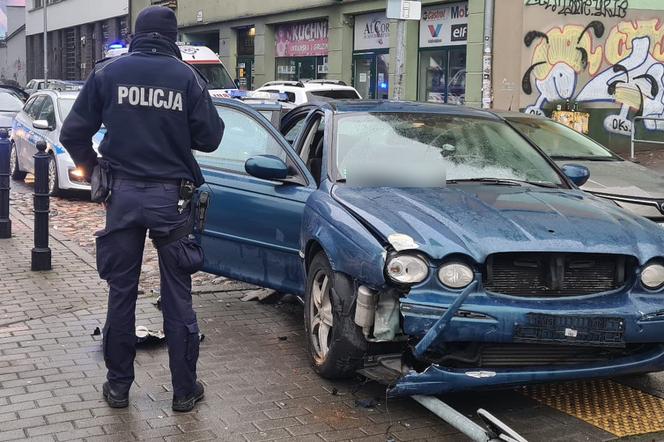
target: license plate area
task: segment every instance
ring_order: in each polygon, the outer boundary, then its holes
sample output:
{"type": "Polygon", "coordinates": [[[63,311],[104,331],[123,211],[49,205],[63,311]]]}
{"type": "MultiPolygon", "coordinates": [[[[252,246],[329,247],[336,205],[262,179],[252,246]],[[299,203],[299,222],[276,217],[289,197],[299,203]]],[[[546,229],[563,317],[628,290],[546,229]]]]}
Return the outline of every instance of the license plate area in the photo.
{"type": "Polygon", "coordinates": [[[514,337],[515,342],[542,343],[554,343],[583,346],[606,347],[625,347],[624,336],[625,325],[623,318],[612,317],[563,316],[533,313],[529,313],[526,317],[526,324],[515,324],[514,337]]]}

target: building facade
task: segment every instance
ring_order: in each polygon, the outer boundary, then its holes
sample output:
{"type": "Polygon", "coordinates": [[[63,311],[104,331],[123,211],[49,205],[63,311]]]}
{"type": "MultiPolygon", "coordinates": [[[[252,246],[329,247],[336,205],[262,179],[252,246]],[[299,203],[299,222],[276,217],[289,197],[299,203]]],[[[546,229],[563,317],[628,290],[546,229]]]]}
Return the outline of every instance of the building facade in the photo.
{"type": "Polygon", "coordinates": [[[20,85],[26,85],[26,60],[25,7],[17,2],[7,4],[2,12],[5,16],[7,21],[7,28],[4,34],[0,40],[0,83],[9,81],[18,83],[20,85]]]}
{"type": "MultiPolygon", "coordinates": [[[[49,79],[81,80],[86,78],[96,61],[102,59],[109,45],[118,41],[127,42],[129,38],[129,0],[48,0],[48,49],[49,79]]],[[[43,4],[45,0],[26,0],[27,66],[28,78],[43,78],[43,26],[43,4]]]]}
{"type": "MultiPolygon", "coordinates": [[[[183,0],[173,1],[131,0],[131,17],[150,4],[168,4],[176,10],[182,41],[208,46],[219,53],[222,61],[238,80],[241,88],[254,89],[271,80],[331,79],[344,81],[355,86],[365,98],[392,98],[395,80],[396,37],[396,22],[386,18],[386,0],[281,0],[274,2],[247,0],[240,2],[221,2],[213,0],[183,0]]],[[[481,101],[484,0],[424,0],[422,20],[407,22],[407,45],[404,82],[406,99],[479,105],[481,101]]]]}
{"type": "Polygon", "coordinates": [[[637,131],[637,137],[645,139],[664,139],[664,122],[654,119],[664,119],[664,0],[610,0],[581,2],[569,0],[499,0],[496,6],[494,36],[494,53],[502,55],[495,60],[493,73],[494,107],[502,109],[520,110],[529,113],[551,116],[559,107],[564,110],[568,107],[588,116],[588,132],[594,138],[621,153],[628,152],[633,125],[637,131]]]}

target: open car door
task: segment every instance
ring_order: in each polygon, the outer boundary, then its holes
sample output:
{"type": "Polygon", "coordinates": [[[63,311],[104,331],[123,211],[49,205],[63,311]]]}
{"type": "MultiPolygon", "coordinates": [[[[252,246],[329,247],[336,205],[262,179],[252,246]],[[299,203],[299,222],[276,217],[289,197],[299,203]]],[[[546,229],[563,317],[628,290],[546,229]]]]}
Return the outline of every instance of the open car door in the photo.
{"type": "Polygon", "coordinates": [[[212,153],[195,153],[207,183],[199,192],[207,192],[209,197],[206,225],[200,235],[200,240],[206,256],[204,270],[211,273],[294,294],[302,294],[304,290],[304,271],[299,255],[301,222],[306,201],[316,189],[314,180],[304,164],[287,141],[269,121],[249,106],[237,100],[223,100],[216,103],[217,109],[225,124],[225,134],[218,150],[212,153]],[[281,180],[266,180],[250,175],[245,169],[245,163],[251,158],[265,155],[277,157],[288,166],[288,178],[281,180]]]}

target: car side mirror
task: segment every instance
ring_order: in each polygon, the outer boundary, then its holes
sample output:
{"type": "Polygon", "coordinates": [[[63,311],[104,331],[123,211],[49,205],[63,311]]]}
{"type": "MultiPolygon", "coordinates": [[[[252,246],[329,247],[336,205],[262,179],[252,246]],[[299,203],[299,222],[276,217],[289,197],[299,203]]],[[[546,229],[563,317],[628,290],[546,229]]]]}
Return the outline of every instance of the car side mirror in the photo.
{"type": "Polygon", "coordinates": [[[245,169],[248,174],[257,178],[274,181],[284,180],[288,177],[289,169],[286,163],[278,157],[271,155],[260,155],[248,159],[245,164],[245,169]]]}
{"type": "Polygon", "coordinates": [[[36,120],[33,122],[33,126],[35,129],[52,131],[53,127],[51,126],[47,120],[36,120]]]}
{"type": "Polygon", "coordinates": [[[590,172],[588,168],[584,166],[575,164],[567,164],[561,167],[563,172],[575,185],[580,187],[587,183],[590,177],[590,172]]]}

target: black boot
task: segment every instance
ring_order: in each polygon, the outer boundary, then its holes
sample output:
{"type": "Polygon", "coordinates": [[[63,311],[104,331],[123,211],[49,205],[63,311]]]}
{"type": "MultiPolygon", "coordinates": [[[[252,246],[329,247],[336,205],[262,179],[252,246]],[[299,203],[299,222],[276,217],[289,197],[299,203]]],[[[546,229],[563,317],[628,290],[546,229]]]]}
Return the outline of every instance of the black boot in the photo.
{"type": "Polygon", "coordinates": [[[197,381],[195,387],[194,392],[187,396],[186,397],[178,398],[174,396],[173,400],[172,409],[179,412],[188,412],[193,410],[197,402],[201,401],[204,397],[204,387],[202,383],[197,381]]]}
{"type": "Polygon", "coordinates": [[[108,382],[103,384],[103,396],[105,400],[111,408],[127,408],[129,403],[128,393],[123,394],[118,392],[114,390],[108,382]]]}

